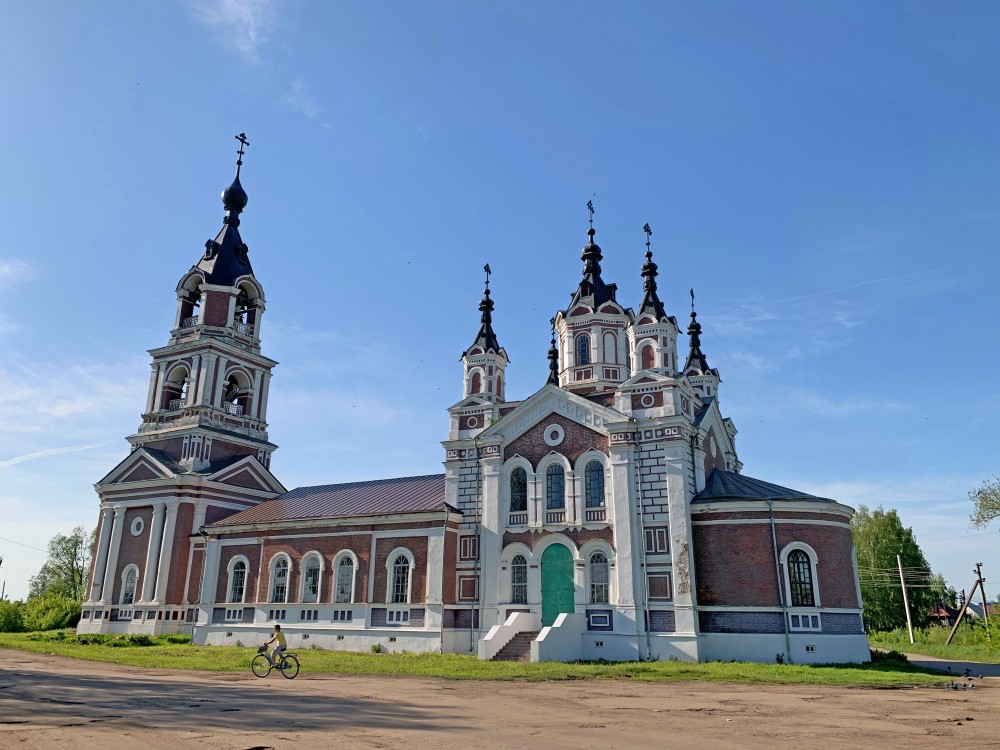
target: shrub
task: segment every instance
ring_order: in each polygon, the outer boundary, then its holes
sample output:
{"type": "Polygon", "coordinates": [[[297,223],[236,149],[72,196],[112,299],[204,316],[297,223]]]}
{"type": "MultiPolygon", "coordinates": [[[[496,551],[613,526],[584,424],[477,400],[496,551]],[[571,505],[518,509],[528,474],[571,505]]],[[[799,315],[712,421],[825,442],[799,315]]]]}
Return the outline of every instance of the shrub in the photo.
{"type": "Polygon", "coordinates": [[[0,601],[0,632],[23,632],[24,626],[22,610],[23,606],[20,602],[0,601]]]}
{"type": "Polygon", "coordinates": [[[872,664],[908,664],[908,660],[905,654],[895,650],[885,651],[873,650],[870,650],[870,660],[872,664]]]}
{"type": "MultiPolygon", "coordinates": [[[[172,644],[190,644],[192,639],[190,635],[176,633],[171,634],[167,634],[159,637],[165,642],[172,644]]],[[[240,645],[238,641],[236,645],[240,645]]]]}
{"type": "Polygon", "coordinates": [[[143,647],[156,645],[154,639],[148,635],[142,634],[122,634],[113,637],[107,644],[112,647],[127,647],[136,646],[143,647]]]}
{"type": "Polygon", "coordinates": [[[370,650],[373,653],[377,654],[382,652],[382,647],[381,643],[376,643],[371,645],[370,650]]]}
{"type": "Polygon", "coordinates": [[[23,617],[25,629],[32,631],[43,631],[74,627],[78,624],[81,614],[81,606],[80,602],[55,594],[48,594],[29,600],[24,607],[23,617]]]}

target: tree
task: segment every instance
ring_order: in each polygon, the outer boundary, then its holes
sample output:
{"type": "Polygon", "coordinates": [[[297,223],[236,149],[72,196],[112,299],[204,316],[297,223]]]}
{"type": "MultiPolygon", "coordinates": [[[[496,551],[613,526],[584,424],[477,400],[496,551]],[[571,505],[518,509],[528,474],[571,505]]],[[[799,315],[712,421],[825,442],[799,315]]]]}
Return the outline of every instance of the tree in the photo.
{"type": "Polygon", "coordinates": [[[74,601],[82,602],[84,598],[92,550],[94,545],[94,532],[87,533],[83,527],[77,527],[68,535],[58,534],[51,539],[48,545],[48,558],[38,573],[29,580],[29,600],[49,594],[55,594],[74,601]]]}
{"type": "Polygon", "coordinates": [[[900,555],[906,581],[911,615],[914,623],[922,624],[930,610],[937,604],[953,600],[954,590],[949,590],[942,577],[931,573],[928,563],[914,536],[912,529],[904,527],[895,509],[886,511],[880,506],[873,510],[861,505],[852,519],[852,532],[857,555],[866,631],[889,630],[906,625],[906,615],[900,583],[896,555],[900,555]]]}
{"type": "Polygon", "coordinates": [[[24,630],[39,631],[73,627],[78,624],[81,614],[81,602],[51,591],[41,596],[29,599],[25,605],[22,613],[24,630]]]}
{"type": "Polygon", "coordinates": [[[23,617],[22,613],[23,605],[18,601],[14,602],[8,601],[0,601],[0,632],[20,632],[24,630],[23,617]]]}
{"type": "Polygon", "coordinates": [[[993,480],[987,480],[977,489],[970,491],[969,496],[973,504],[974,510],[970,518],[971,523],[977,527],[983,527],[1000,515],[1000,477],[994,476],[993,480]]]}

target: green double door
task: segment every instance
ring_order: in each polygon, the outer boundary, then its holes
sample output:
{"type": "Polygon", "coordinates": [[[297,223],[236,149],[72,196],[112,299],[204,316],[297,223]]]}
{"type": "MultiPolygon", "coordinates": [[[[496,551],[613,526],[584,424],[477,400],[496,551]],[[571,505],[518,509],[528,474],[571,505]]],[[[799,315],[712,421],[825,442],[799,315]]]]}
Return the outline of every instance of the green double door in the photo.
{"type": "Polygon", "coordinates": [[[573,560],[570,550],[562,544],[552,544],[544,550],[541,560],[541,579],[542,623],[543,627],[551,626],[555,621],[559,613],[574,613],[574,601],[573,560]]]}

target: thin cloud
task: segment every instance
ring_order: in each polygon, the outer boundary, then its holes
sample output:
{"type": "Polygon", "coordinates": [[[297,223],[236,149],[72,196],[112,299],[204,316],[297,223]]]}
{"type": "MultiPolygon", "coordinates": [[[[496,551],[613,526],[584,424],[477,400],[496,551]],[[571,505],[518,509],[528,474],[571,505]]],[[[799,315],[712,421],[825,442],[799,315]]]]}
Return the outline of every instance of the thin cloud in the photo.
{"type": "Polygon", "coordinates": [[[262,51],[269,41],[277,21],[276,0],[197,0],[186,4],[188,10],[196,20],[216,32],[218,39],[223,45],[255,63],[260,61],[262,51]]]}
{"type": "Polygon", "coordinates": [[[35,277],[35,272],[33,266],[25,261],[18,259],[0,259],[0,282],[28,279],[35,277]]]}
{"type": "Polygon", "coordinates": [[[922,271],[874,279],[863,280],[843,287],[807,293],[773,301],[772,304],[781,304],[850,291],[859,288],[871,285],[911,279],[927,275],[936,272],[931,270],[922,271]]]}
{"type": "Polygon", "coordinates": [[[292,82],[289,92],[284,100],[286,105],[311,119],[315,119],[320,115],[320,110],[311,97],[308,91],[306,84],[301,80],[297,80],[292,82]]]}
{"type": "Polygon", "coordinates": [[[105,446],[109,443],[98,443],[86,445],[47,449],[33,452],[2,461],[0,461],[0,469],[31,461],[53,456],[66,454],[84,451],[105,446]]]}

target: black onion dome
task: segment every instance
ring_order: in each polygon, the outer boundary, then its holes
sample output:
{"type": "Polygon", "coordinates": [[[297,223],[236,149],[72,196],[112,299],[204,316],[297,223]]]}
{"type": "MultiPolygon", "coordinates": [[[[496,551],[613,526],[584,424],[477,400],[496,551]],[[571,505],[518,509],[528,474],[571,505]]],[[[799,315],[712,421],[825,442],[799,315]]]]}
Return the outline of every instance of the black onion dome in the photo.
{"type": "Polygon", "coordinates": [[[228,187],[224,189],[221,195],[225,209],[229,211],[241,212],[246,206],[248,202],[248,197],[240,182],[238,172],[233,181],[228,187]]]}

